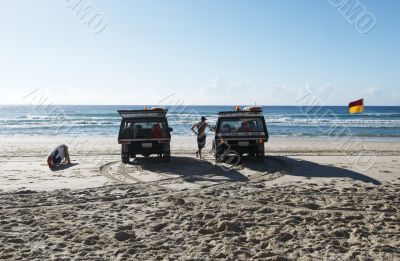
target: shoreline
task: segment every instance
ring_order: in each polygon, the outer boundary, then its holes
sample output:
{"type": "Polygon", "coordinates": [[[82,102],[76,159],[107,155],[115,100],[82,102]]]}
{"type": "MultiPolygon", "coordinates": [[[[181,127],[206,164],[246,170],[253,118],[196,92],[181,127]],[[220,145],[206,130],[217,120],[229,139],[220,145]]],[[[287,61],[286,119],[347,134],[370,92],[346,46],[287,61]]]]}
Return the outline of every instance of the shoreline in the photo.
{"type": "MultiPolygon", "coordinates": [[[[17,141],[22,140],[33,140],[42,139],[51,140],[55,139],[60,140],[70,140],[71,138],[80,140],[87,139],[98,139],[113,140],[118,141],[118,135],[81,135],[77,136],[61,135],[11,135],[1,136],[0,134],[0,141],[11,140],[17,141]]],[[[270,135],[269,142],[275,140],[279,141],[286,140],[297,140],[324,141],[328,141],[332,140],[334,136],[286,136],[270,135]]],[[[385,143],[400,142],[400,137],[363,137],[355,136],[347,140],[353,142],[361,141],[366,142],[381,142],[385,143]]],[[[195,139],[197,136],[190,134],[186,135],[182,135],[176,136],[172,135],[171,141],[183,139],[195,139]]],[[[338,136],[337,139],[340,140],[347,138],[349,136],[338,136]]],[[[214,134],[207,134],[207,139],[212,139],[214,134]]]]}
{"type": "MultiPolygon", "coordinates": [[[[85,134],[77,136],[73,135],[59,135],[25,134],[16,134],[14,135],[0,135],[0,140],[5,139],[30,139],[53,138],[62,139],[67,136],[76,137],[79,139],[85,139],[89,138],[100,139],[113,139],[117,140],[118,134],[112,135],[105,134],[103,135],[95,134],[97,135],[91,135],[85,134]]],[[[334,137],[340,140],[349,136],[302,136],[292,135],[288,136],[282,135],[270,135],[270,140],[273,139],[281,140],[284,139],[292,139],[317,140],[328,140],[334,137]]],[[[353,135],[348,141],[356,141],[361,140],[365,142],[400,142],[400,137],[380,136],[357,136],[353,135]]],[[[190,134],[184,134],[176,135],[172,134],[172,139],[188,138],[195,137],[194,135],[190,134]]],[[[208,133],[207,138],[211,138],[214,136],[209,134],[208,133]]]]}

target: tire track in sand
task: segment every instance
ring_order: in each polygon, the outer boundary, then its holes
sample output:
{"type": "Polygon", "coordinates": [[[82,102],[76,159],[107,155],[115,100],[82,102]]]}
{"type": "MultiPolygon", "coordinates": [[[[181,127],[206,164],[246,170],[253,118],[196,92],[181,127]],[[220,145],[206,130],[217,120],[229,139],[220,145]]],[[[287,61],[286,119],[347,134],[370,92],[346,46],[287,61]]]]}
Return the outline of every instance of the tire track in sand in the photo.
{"type": "MultiPolygon", "coordinates": [[[[224,172],[220,172],[216,174],[205,174],[214,169],[218,170],[221,166],[213,164],[205,169],[198,170],[193,174],[176,177],[171,177],[170,175],[157,171],[145,170],[163,178],[149,181],[144,181],[129,173],[126,168],[129,166],[135,166],[134,173],[137,172],[144,171],[144,164],[124,164],[119,161],[110,162],[100,167],[100,173],[107,178],[120,184],[133,184],[148,185],[160,187],[164,190],[166,189],[170,191],[182,191],[167,186],[177,184],[180,182],[196,183],[198,181],[209,182],[213,182],[213,184],[205,185],[201,185],[199,189],[204,189],[213,186],[219,186],[238,181],[249,183],[249,182],[266,181],[270,181],[278,178],[282,176],[281,172],[290,172],[291,168],[289,164],[279,157],[273,156],[269,156],[266,158],[268,162],[263,164],[262,169],[251,170],[247,167],[248,163],[239,165],[235,171],[242,170],[252,171],[256,174],[246,177],[247,181],[239,180],[212,181],[212,178],[217,177],[225,177],[229,175],[223,176],[224,172]],[[273,168],[271,172],[269,169],[271,161],[278,165],[278,167],[273,168]],[[112,167],[117,164],[120,164],[115,172],[112,167]],[[269,178],[265,179],[268,174],[269,178]]],[[[186,170],[177,168],[176,165],[167,165],[169,172],[182,173],[186,170]]],[[[191,158],[191,160],[195,160],[201,163],[202,161],[191,158]]],[[[206,164],[211,164],[208,160],[206,164]]],[[[229,169],[226,173],[229,173],[229,169]]]]}

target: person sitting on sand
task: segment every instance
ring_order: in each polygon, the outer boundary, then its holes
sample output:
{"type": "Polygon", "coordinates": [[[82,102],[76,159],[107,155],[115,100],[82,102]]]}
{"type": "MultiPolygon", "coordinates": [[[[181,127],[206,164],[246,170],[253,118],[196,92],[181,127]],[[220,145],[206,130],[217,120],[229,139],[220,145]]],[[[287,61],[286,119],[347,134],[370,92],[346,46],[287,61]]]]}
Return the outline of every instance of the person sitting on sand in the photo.
{"type": "Polygon", "coordinates": [[[49,155],[47,160],[49,168],[52,169],[65,163],[71,164],[68,148],[65,144],[61,144],[51,151],[49,155]]]}
{"type": "Polygon", "coordinates": [[[193,125],[191,129],[197,136],[198,150],[197,152],[196,150],[196,157],[200,157],[201,160],[202,158],[201,150],[205,147],[206,141],[206,133],[205,131],[207,126],[211,131],[215,130],[205,121],[207,120],[203,115],[201,118],[201,121],[193,125]],[[195,128],[197,128],[197,132],[196,133],[195,128]]]}

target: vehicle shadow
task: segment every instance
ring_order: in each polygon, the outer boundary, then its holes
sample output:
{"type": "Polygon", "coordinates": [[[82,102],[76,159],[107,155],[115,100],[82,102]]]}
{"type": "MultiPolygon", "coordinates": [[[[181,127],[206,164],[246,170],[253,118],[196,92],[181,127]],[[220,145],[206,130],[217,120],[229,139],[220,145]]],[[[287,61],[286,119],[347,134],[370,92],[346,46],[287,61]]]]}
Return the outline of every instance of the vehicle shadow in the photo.
{"type": "Polygon", "coordinates": [[[160,158],[155,157],[141,158],[137,158],[128,164],[135,167],[139,166],[144,171],[148,171],[160,174],[164,176],[174,177],[178,176],[182,177],[185,181],[192,182],[199,180],[217,182],[223,181],[240,182],[248,181],[248,178],[244,175],[236,170],[231,168],[224,168],[211,162],[190,157],[180,156],[171,156],[171,160],[167,162],[160,158]]]}
{"type": "Polygon", "coordinates": [[[285,163],[280,159],[276,157],[270,156],[265,157],[263,161],[261,161],[258,159],[254,157],[246,156],[242,156],[241,162],[240,164],[244,167],[250,170],[255,172],[266,173],[271,173],[271,174],[279,172],[287,172],[287,167],[285,163]]]}
{"type": "Polygon", "coordinates": [[[62,164],[52,169],[52,171],[56,172],[59,171],[63,170],[79,165],[79,163],[72,163],[70,164],[62,164]]]}
{"type": "Polygon", "coordinates": [[[367,183],[371,183],[375,185],[379,185],[383,184],[380,181],[366,175],[350,170],[338,167],[327,165],[320,164],[315,162],[287,157],[283,156],[268,156],[266,161],[263,163],[251,161],[244,162],[245,167],[251,169],[255,171],[262,171],[265,167],[264,165],[269,163],[269,159],[279,162],[284,165],[285,175],[300,176],[311,178],[315,177],[324,178],[349,178],[355,180],[361,181],[367,183]]]}

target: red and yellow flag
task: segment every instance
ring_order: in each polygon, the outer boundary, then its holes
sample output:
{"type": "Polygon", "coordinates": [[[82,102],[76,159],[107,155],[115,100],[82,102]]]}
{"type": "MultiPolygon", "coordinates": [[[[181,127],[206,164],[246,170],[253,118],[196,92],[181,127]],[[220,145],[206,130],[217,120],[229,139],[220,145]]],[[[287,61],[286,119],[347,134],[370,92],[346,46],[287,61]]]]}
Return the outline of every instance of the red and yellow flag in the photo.
{"type": "Polygon", "coordinates": [[[359,99],[361,100],[354,101],[349,103],[349,113],[352,114],[356,113],[360,113],[364,112],[364,108],[363,99],[359,99]]]}

